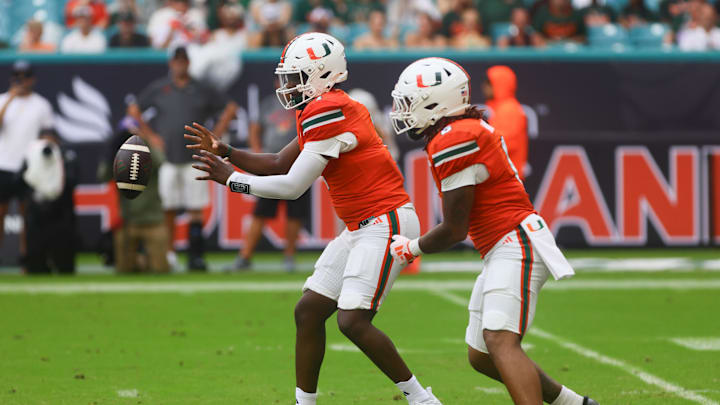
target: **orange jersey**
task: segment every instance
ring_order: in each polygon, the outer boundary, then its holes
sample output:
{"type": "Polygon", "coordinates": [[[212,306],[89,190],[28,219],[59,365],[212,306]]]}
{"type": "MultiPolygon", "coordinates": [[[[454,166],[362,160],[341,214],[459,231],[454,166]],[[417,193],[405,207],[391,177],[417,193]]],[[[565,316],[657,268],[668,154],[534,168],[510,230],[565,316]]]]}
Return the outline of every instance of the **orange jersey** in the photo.
{"type": "Polygon", "coordinates": [[[524,218],[535,212],[528,195],[508,157],[502,136],[484,121],[476,119],[462,119],[453,122],[441,130],[428,144],[427,151],[431,170],[439,191],[442,180],[473,165],[480,164],[485,166],[489,174],[489,178],[475,187],[474,203],[470,215],[469,234],[477,250],[484,256],[498,241],[501,237],[519,225],[524,218]]]}
{"type": "Polygon", "coordinates": [[[296,112],[298,139],[301,151],[306,142],[321,141],[348,132],[354,134],[358,142],[356,147],[350,151],[340,154],[338,158],[330,159],[323,173],[336,212],[351,231],[357,229],[359,222],[373,216],[379,216],[408,203],[410,199],[403,187],[403,177],[392,157],[376,132],[368,111],[363,105],[352,99],[342,90],[335,89],[313,100],[302,110],[296,112]]]}

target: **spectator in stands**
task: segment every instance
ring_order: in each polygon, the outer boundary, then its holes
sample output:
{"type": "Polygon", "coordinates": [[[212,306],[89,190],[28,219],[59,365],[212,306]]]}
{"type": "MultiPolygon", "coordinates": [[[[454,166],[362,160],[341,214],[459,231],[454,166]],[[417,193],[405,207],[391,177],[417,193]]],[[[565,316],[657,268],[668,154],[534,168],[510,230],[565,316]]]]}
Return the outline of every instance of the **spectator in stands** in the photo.
{"type": "Polygon", "coordinates": [[[354,40],[353,47],[357,49],[390,49],[399,47],[396,39],[387,37],[385,36],[386,18],[384,11],[380,10],[375,10],[370,13],[370,19],[368,25],[370,31],[362,35],[354,40]]]}
{"type": "Polygon", "coordinates": [[[94,27],[92,23],[93,17],[93,10],[87,6],[79,6],[74,8],[72,12],[75,22],[76,28],[71,32],[62,40],[60,48],[61,52],[66,53],[100,53],[105,51],[107,45],[105,35],[98,29],[94,27]]]}
{"type": "Polygon", "coordinates": [[[521,179],[525,177],[525,168],[527,163],[528,149],[527,119],[521,105],[516,98],[517,78],[513,70],[506,66],[493,66],[487,70],[487,79],[483,84],[483,92],[486,98],[486,104],[493,111],[488,122],[502,133],[507,147],[508,155],[516,168],[521,179]]]}
{"type": "Polygon", "coordinates": [[[163,49],[189,45],[192,43],[203,43],[208,39],[208,35],[203,12],[197,8],[191,8],[189,0],[169,0],[166,7],[161,8],[153,13],[148,24],[147,31],[153,47],[163,49]]]}
{"type": "Polygon", "coordinates": [[[491,30],[494,23],[506,23],[510,21],[512,12],[515,8],[524,8],[523,0],[482,0],[479,7],[479,11],[483,18],[482,23],[486,30],[491,30]]]}
{"type": "Polygon", "coordinates": [[[43,23],[35,20],[29,20],[26,25],[26,31],[23,39],[19,47],[19,52],[49,53],[55,51],[55,45],[42,41],[43,31],[43,23]]]}
{"type": "Polygon", "coordinates": [[[456,48],[463,49],[489,48],[492,44],[490,38],[482,34],[482,24],[480,15],[476,9],[472,8],[468,8],[462,12],[461,19],[461,23],[462,27],[461,31],[451,38],[451,45],[456,48]]]}
{"type": "Polygon", "coordinates": [[[179,210],[185,209],[190,215],[189,238],[189,256],[188,269],[206,270],[204,258],[204,238],[202,233],[203,209],[209,202],[209,198],[207,184],[194,180],[200,172],[192,167],[192,153],[186,149],[182,130],[185,125],[194,122],[202,123],[213,117],[219,116],[214,132],[220,136],[224,134],[231,120],[235,115],[237,106],[223,94],[201,82],[195,80],[189,76],[190,61],[186,48],[178,47],[171,53],[169,62],[170,74],[150,84],[128,108],[128,114],[137,121],[141,131],[151,137],[160,137],[164,145],[167,162],[163,164],[159,177],[159,187],[170,239],[168,249],[168,260],[172,267],[177,267],[172,237],[175,233],[175,219],[179,210]],[[143,119],[142,112],[153,106],[157,112],[149,126],[143,119]]]}
{"type": "Polygon", "coordinates": [[[677,35],[678,43],[679,48],[686,51],[697,51],[720,50],[720,29],[717,25],[718,23],[717,14],[712,5],[705,3],[697,5],[697,12],[691,12],[692,19],[686,23],[677,35]]]}
{"type": "Polygon", "coordinates": [[[405,38],[405,46],[411,48],[441,48],[446,46],[446,39],[439,34],[437,29],[438,21],[434,20],[429,14],[422,14],[418,15],[417,24],[417,30],[413,32],[408,33],[405,38]]]}
{"type": "Polygon", "coordinates": [[[538,43],[538,46],[544,42],[566,41],[583,42],[585,33],[585,26],[582,17],[579,12],[573,9],[569,0],[550,0],[547,4],[539,7],[532,20],[533,28],[541,35],[541,39],[538,43]]]}
{"type": "Polygon", "coordinates": [[[442,16],[442,24],[441,33],[449,40],[459,33],[463,30],[463,25],[461,19],[461,15],[465,9],[474,7],[472,0],[451,0],[448,5],[450,9],[442,16]]]}
{"type": "Polygon", "coordinates": [[[253,47],[283,47],[289,39],[288,25],[292,14],[292,6],[287,0],[254,0],[250,5],[250,11],[252,18],[260,30],[253,35],[251,42],[253,47]]]}
{"type": "Polygon", "coordinates": [[[131,12],[124,12],[117,15],[117,20],[118,32],[111,37],[109,47],[114,48],[122,47],[124,48],[149,47],[150,45],[148,37],[135,31],[136,27],[135,15],[131,12]]]}
{"type": "Polygon", "coordinates": [[[513,47],[536,46],[542,46],[543,41],[540,35],[536,33],[530,24],[530,19],[528,11],[523,8],[515,8],[511,15],[511,24],[507,33],[500,35],[497,41],[497,46],[501,48],[513,47]]]}
{"type": "Polygon", "coordinates": [[[580,12],[586,27],[597,26],[601,26],[616,22],[616,15],[614,9],[604,2],[601,4],[599,0],[592,0],[592,3],[586,7],[581,9],[580,12]]]}
{"type": "MultiPolygon", "coordinates": [[[[26,186],[21,177],[22,164],[31,142],[38,138],[42,130],[53,128],[53,111],[49,102],[43,97],[33,91],[36,81],[34,71],[29,63],[22,61],[16,61],[11,68],[10,85],[8,91],[0,95],[0,230],[4,230],[4,219],[9,209],[9,205],[12,200],[17,200],[20,204],[21,215],[24,211],[26,191],[26,186]]],[[[20,234],[20,255],[25,256],[25,239],[23,234],[20,234]]],[[[0,245],[5,232],[0,231],[0,245]]]]}
{"type": "Polygon", "coordinates": [[[397,37],[409,27],[417,28],[418,24],[418,20],[424,18],[423,15],[428,16],[433,26],[433,31],[436,31],[435,25],[441,20],[442,16],[433,0],[387,0],[387,17],[392,36],[397,37]]]}
{"type": "Polygon", "coordinates": [[[79,7],[88,7],[92,10],[91,17],[91,25],[103,29],[108,26],[109,20],[109,16],[105,5],[102,0],[70,0],[65,7],[66,26],[73,29],[77,23],[77,15],[74,14],[75,9],[79,7]]]}
{"type": "Polygon", "coordinates": [[[298,0],[292,4],[291,19],[297,24],[301,24],[306,23],[311,12],[317,8],[324,8],[329,9],[335,13],[335,3],[331,0],[298,0]]]}
{"type": "Polygon", "coordinates": [[[27,239],[27,252],[26,269],[29,274],[49,273],[53,271],[66,274],[75,273],[75,230],[74,191],[78,179],[79,171],[76,153],[62,144],[56,132],[50,128],[42,131],[40,137],[29,148],[25,161],[26,169],[23,174],[23,178],[29,189],[27,207],[25,214],[25,223],[27,239]]]}
{"type": "Polygon", "coordinates": [[[115,153],[130,136],[137,134],[142,137],[151,150],[152,170],[148,184],[144,191],[136,199],[119,198],[122,221],[121,226],[113,232],[113,244],[116,270],[121,273],[140,271],[150,271],[164,273],[169,272],[169,266],[167,258],[168,235],[164,220],[164,215],[159,192],[159,170],[165,159],[162,141],[158,138],[137,131],[137,123],[131,117],[126,117],[121,121],[119,131],[109,145],[108,155],[105,161],[101,163],[98,169],[98,178],[102,181],[109,181],[112,177],[113,162],[115,153]],[[144,255],[139,252],[142,244],[144,255]]]}
{"type": "Polygon", "coordinates": [[[692,0],[662,0],[660,3],[660,17],[663,22],[670,24],[673,30],[677,32],[686,21],[690,6],[692,0]]]}
{"type": "Polygon", "coordinates": [[[348,5],[347,17],[345,19],[346,22],[351,23],[370,23],[371,15],[373,11],[381,11],[385,15],[385,8],[383,2],[379,0],[358,0],[356,1],[350,1],[348,5]]]}
{"type": "Polygon", "coordinates": [[[136,20],[139,24],[146,25],[152,14],[157,10],[165,6],[166,0],[114,0],[108,5],[107,9],[110,16],[111,24],[116,23],[119,15],[126,12],[130,12],[135,15],[136,20]]]}
{"type": "Polygon", "coordinates": [[[657,21],[657,17],[654,12],[648,9],[643,0],[629,0],[628,4],[622,11],[620,18],[622,25],[626,28],[630,28],[637,25],[643,25],[652,22],[657,21]]]}
{"type": "MultiPolygon", "coordinates": [[[[262,235],[262,231],[266,220],[277,217],[279,204],[286,204],[285,246],[284,251],[285,261],[285,269],[292,272],[295,268],[295,256],[297,239],[303,223],[308,218],[310,210],[310,192],[309,190],[296,200],[281,201],[276,199],[268,199],[258,198],[254,209],[252,221],[248,230],[244,246],[240,251],[232,266],[229,270],[245,270],[251,266],[251,260],[256,247],[262,235]]],[[[272,94],[263,98],[259,106],[259,116],[251,118],[249,142],[251,149],[255,152],[277,153],[296,137],[295,118],[295,111],[283,108],[278,101],[276,95],[272,94]]],[[[279,87],[277,80],[275,85],[279,87]]]]}
{"type": "Polygon", "coordinates": [[[211,39],[214,42],[223,44],[237,50],[242,50],[246,48],[248,39],[244,24],[244,10],[242,6],[238,4],[229,3],[222,6],[218,9],[218,13],[220,28],[213,31],[211,39]]]}
{"type": "Polygon", "coordinates": [[[333,13],[330,9],[319,7],[312,10],[308,16],[308,22],[310,25],[310,31],[314,32],[327,33],[330,27],[330,25],[333,19],[333,13]]]}

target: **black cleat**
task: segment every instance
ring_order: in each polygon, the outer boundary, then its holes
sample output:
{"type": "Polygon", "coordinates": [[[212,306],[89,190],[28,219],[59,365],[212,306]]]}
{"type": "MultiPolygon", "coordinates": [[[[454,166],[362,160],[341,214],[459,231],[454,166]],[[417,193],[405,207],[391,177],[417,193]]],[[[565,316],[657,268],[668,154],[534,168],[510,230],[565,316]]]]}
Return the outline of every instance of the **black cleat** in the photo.
{"type": "Polygon", "coordinates": [[[583,399],[583,405],[599,405],[598,402],[586,396],[583,399]]]}

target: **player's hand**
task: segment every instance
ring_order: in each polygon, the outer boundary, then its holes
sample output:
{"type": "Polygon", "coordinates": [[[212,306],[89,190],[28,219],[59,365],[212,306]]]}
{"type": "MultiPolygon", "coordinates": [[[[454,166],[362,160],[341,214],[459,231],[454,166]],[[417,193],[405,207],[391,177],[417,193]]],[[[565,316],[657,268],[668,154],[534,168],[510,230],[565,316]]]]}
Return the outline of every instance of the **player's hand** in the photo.
{"type": "Polygon", "coordinates": [[[184,133],[184,138],[193,143],[186,145],[186,148],[197,151],[205,150],[206,151],[219,156],[227,156],[230,146],[220,141],[210,130],[199,124],[194,122],[192,127],[187,125],[183,128],[189,133],[184,133]]]}
{"type": "Polygon", "coordinates": [[[409,246],[411,241],[410,239],[401,235],[397,234],[392,236],[393,241],[390,246],[390,251],[394,259],[400,264],[404,264],[411,263],[417,256],[412,253],[409,246]]]}
{"type": "Polygon", "coordinates": [[[198,154],[192,156],[193,159],[202,163],[200,164],[196,163],[191,166],[207,173],[207,175],[195,178],[198,180],[213,180],[225,186],[230,175],[234,172],[234,168],[225,160],[215,155],[204,150],[200,150],[198,154]]]}

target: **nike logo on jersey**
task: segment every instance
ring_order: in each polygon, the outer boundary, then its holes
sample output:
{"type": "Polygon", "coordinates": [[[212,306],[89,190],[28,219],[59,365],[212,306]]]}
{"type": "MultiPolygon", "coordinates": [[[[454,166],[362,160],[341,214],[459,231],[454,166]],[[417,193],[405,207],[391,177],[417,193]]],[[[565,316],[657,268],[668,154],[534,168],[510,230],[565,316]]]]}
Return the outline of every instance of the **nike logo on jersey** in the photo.
{"type": "Polygon", "coordinates": [[[410,395],[410,393],[403,391],[403,393],[406,397],[410,395]]]}

